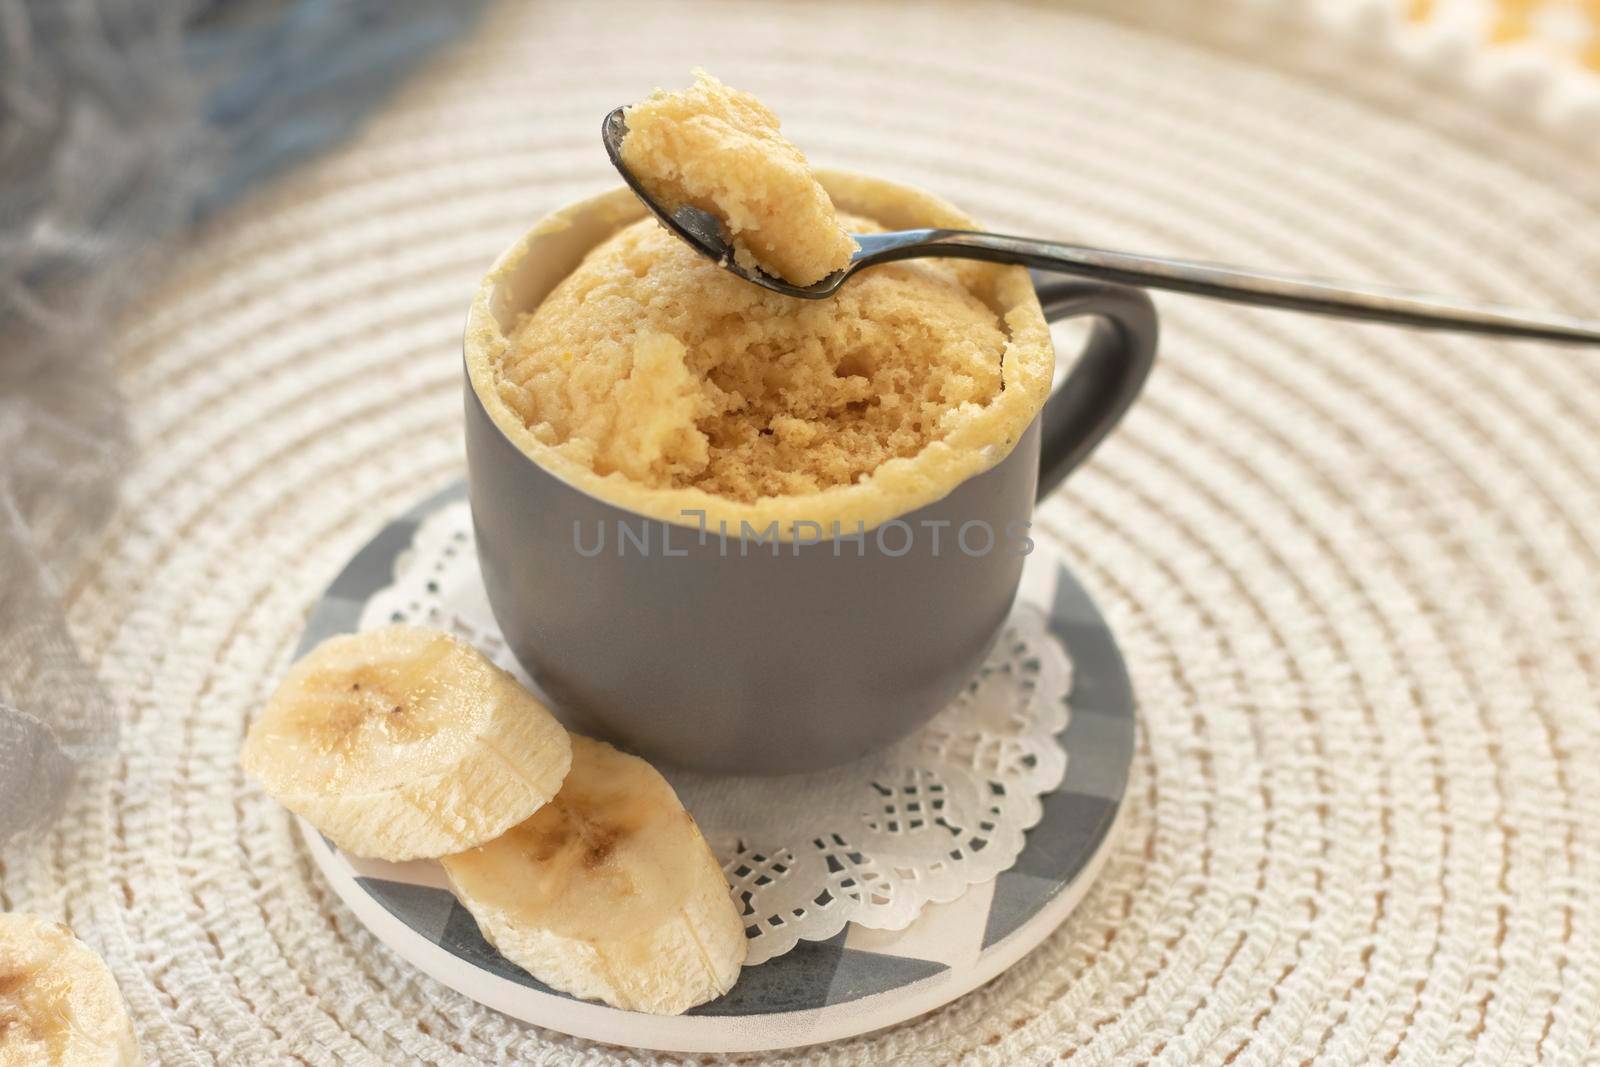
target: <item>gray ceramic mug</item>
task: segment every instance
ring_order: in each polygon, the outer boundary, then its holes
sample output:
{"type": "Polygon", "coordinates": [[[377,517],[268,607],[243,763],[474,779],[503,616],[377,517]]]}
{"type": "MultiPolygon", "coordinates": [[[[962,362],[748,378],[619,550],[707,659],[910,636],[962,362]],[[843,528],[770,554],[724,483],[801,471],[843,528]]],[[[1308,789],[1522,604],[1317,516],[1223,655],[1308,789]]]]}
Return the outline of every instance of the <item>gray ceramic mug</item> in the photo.
{"type": "MultiPolygon", "coordinates": [[[[1020,270],[1007,282],[1021,323],[1090,315],[1095,319],[1085,350],[1066,378],[987,464],[920,507],[813,534],[808,524],[773,542],[770,527],[719,527],[704,516],[621,502],[602,484],[544,455],[496,399],[488,368],[520,312],[530,310],[604,237],[644,212],[620,190],[574,206],[540,223],[499,260],[480,289],[467,327],[466,440],[470,497],[480,564],[492,610],[512,651],[575,730],[610,739],[648,758],[703,771],[751,773],[805,772],[851,760],[910,732],[944,707],[968,682],[994,642],[1010,610],[1020,581],[1034,501],[1056,486],[1116,424],[1137,394],[1153,362],[1157,332],[1155,311],[1144,291],[1084,280],[1040,279],[1036,299],[1020,270]]],[[[858,176],[823,176],[840,208],[872,215],[892,227],[972,224],[963,214],[924,193],[858,176]]]]}

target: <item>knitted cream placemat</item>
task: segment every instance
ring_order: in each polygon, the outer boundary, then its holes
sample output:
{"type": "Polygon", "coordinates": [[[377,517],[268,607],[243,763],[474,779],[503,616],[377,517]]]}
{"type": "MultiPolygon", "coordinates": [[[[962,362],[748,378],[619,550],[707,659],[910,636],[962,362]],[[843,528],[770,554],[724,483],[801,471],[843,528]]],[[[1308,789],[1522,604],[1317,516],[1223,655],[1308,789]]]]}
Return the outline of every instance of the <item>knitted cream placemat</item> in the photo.
{"type": "MultiPolygon", "coordinates": [[[[86,781],[52,837],[4,856],[0,905],[57,913],[110,959],[148,1053],[161,1064],[653,1061],[511,1023],[426,979],[373,942],[312,870],[286,814],[241,778],[235,758],[246,719],[284,668],[308,606],[352,551],[391,516],[461,474],[459,327],[476,274],[528,221],[611,183],[597,136],[602,113],[701,64],[773,103],[813,159],[928,185],[1003,229],[1600,313],[1600,110],[1578,81],[1513,74],[1408,30],[1385,0],[1333,4],[1326,19],[1300,4],[1106,3],[1102,4],[515,4],[496,11],[469,43],[417,80],[353,143],[226,216],[180,257],[175,274],[108,343],[116,349],[140,450],[103,550],[71,583],[71,620],[129,716],[120,759],[86,781]]],[[[1058,935],[990,985],[916,1023],[794,1057],[830,1062],[1578,1063],[1600,1038],[1600,674],[1600,364],[1591,352],[1409,333],[1163,297],[1163,360],[1130,420],[1039,516],[1112,620],[1135,678],[1143,725],[1127,832],[1097,885],[1058,935]]]]}

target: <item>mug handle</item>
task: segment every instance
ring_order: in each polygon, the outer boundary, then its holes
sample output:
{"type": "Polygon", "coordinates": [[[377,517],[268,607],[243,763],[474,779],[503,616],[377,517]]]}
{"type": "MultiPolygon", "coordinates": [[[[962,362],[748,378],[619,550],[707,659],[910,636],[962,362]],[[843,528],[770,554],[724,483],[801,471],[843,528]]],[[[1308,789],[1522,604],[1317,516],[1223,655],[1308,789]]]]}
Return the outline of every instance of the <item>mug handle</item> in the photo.
{"type": "Polygon", "coordinates": [[[1155,361],[1159,325],[1154,305],[1146,290],[1093,280],[1034,272],[1034,284],[1047,322],[1088,314],[1095,318],[1087,344],[1072,369],[1046,402],[1041,417],[1041,459],[1036,499],[1041,500],[1084,460],[1120,420],[1138,394],[1155,361]]]}

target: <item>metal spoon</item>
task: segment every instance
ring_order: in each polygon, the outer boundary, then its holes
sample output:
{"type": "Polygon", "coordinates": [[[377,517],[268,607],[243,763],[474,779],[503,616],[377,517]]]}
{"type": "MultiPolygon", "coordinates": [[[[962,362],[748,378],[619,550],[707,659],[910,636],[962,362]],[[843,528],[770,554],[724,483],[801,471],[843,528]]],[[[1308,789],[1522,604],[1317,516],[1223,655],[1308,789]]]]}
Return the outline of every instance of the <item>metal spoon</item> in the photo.
{"type": "Polygon", "coordinates": [[[955,229],[927,229],[852,235],[858,247],[848,266],[809,286],[795,286],[757,269],[747,269],[735,262],[729,238],[719,219],[698,207],[682,206],[671,212],[654,200],[621,160],[620,148],[627,131],[623,108],[607,114],[601,132],[609,157],[628,185],[661,222],[696,249],[747,281],[792,297],[818,300],[833,295],[850,276],[867,267],[896,260],[929,256],[963,258],[1021,265],[1123,284],[1184,292],[1241,303],[1424,328],[1577,343],[1600,343],[1600,321],[1487,304],[1462,302],[1380,287],[1352,285],[1196,262],[1131,254],[1034,239],[955,229]]]}

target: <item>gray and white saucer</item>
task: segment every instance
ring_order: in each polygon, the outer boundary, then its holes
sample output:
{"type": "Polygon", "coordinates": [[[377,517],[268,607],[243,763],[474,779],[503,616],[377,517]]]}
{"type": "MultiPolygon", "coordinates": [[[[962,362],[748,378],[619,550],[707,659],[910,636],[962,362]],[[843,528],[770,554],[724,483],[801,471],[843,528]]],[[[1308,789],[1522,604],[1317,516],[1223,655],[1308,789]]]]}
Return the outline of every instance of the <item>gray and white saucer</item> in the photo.
{"type": "MultiPolygon", "coordinates": [[[[733,991],[680,1017],[657,1017],[582,1001],[552,989],[508,962],[483,940],[470,914],[455,901],[434,861],[394,864],[349,857],[302,821],[301,830],[312,857],[340,898],[380,941],[426,974],[479,1003],[523,1021],[575,1036],[624,1046],[677,1052],[736,1053],[790,1048],[846,1038],[909,1021],[959,997],[1003,972],[1054,931],[1083,897],[1101,868],[1120,823],[1134,748],[1134,706],[1128,675],[1115,640],[1095,606],[1055,553],[1042,543],[1028,561],[1022,596],[1035,596],[1073,661],[1070,722],[1061,737],[1069,758],[1061,787],[1043,797],[1043,814],[1014,866],[947,904],[928,904],[913,923],[901,931],[870,930],[851,924],[827,941],[803,941],[787,953],[747,969],[733,991]]],[[[334,633],[353,630],[367,600],[391,582],[394,565],[424,518],[463,495],[459,485],[430,499],[386,527],[356,554],[318,602],[301,641],[302,652],[334,633]]]]}

